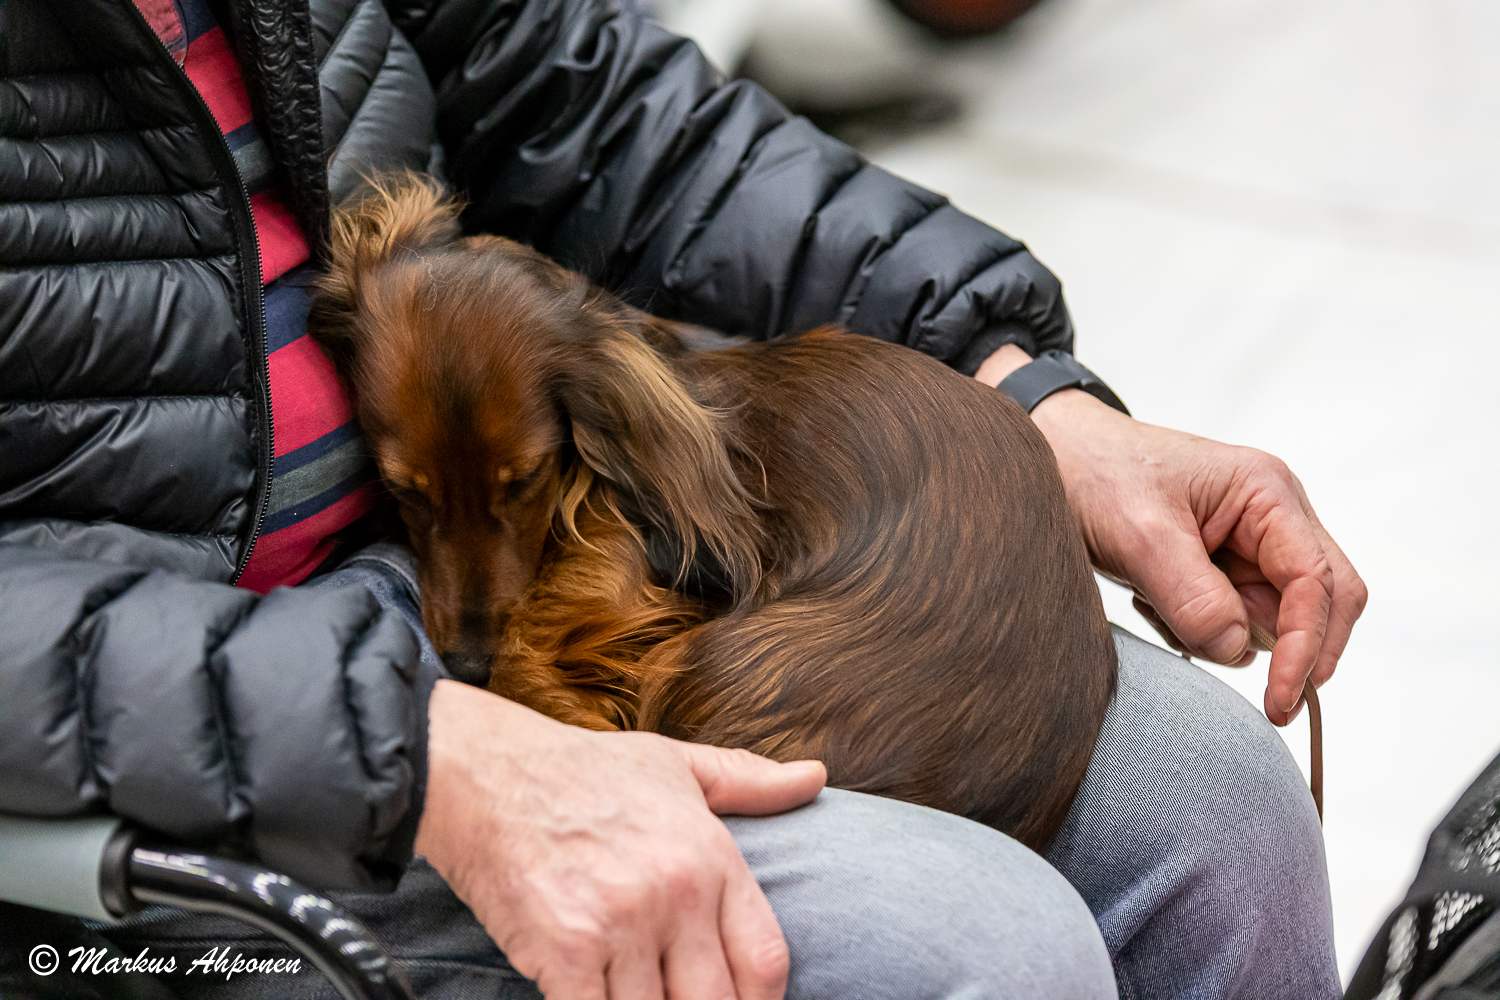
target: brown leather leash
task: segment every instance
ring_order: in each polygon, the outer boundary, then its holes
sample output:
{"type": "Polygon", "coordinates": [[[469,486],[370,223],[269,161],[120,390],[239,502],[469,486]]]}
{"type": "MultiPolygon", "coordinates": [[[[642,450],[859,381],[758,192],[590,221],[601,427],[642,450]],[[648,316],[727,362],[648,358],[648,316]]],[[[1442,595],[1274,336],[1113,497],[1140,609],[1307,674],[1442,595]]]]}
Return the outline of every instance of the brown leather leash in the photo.
{"type": "MultiPolygon", "coordinates": [[[[1321,707],[1316,689],[1310,677],[1305,681],[1303,695],[1308,707],[1310,731],[1310,788],[1321,823],[1324,815],[1323,798],[1323,747],[1321,707]]],[[[1276,635],[1253,621],[1249,625],[1252,646],[1269,651],[1275,645],[1276,635]]]]}
{"type": "Polygon", "coordinates": [[[1321,710],[1317,691],[1310,678],[1305,682],[1304,695],[1307,702],[1309,714],[1311,750],[1310,757],[1310,783],[1311,791],[1321,823],[1324,815],[1323,796],[1323,750],[1321,710]]]}

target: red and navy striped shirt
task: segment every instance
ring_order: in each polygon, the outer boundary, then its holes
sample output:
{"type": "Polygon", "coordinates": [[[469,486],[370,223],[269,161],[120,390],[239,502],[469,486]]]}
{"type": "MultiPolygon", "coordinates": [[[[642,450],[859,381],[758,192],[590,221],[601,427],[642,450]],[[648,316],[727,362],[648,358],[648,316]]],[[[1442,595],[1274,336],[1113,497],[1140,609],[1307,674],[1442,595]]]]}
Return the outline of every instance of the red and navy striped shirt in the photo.
{"type": "Polygon", "coordinates": [[[136,5],[204,99],[224,135],[250,198],[260,250],[275,451],[270,500],[261,533],[238,584],[263,593],[275,586],[297,584],[332,554],[336,535],[370,510],[373,504],[373,470],[330,362],[306,331],[312,269],[306,240],[273,179],[272,159],[252,115],[249,98],[229,40],[204,0],[136,0],[136,5]]]}

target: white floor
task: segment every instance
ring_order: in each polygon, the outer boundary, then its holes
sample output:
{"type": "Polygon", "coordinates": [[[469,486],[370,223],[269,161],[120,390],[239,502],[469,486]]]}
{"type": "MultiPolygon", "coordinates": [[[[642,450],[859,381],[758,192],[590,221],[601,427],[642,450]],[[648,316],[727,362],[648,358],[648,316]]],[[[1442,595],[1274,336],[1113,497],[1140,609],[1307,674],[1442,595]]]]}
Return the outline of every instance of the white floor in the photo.
{"type": "MultiPolygon", "coordinates": [[[[766,0],[760,39],[783,54],[788,87],[824,92],[855,76],[875,86],[913,76],[946,80],[969,99],[967,117],[942,131],[870,151],[879,163],[950,195],[958,205],[1021,238],[1064,279],[1079,333],[1078,353],[1119,391],[1141,419],[1271,451],[1287,460],[1370,587],[1371,601],[1335,679],[1325,688],[1328,846],[1340,963],[1347,979],[1372,933],[1412,875],[1428,830],[1471,776],[1500,748],[1499,560],[1495,496],[1500,477],[1500,85],[1500,7],[1489,0],[1047,0],[1004,38],[934,53],[901,34],[875,0],[766,0]]],[[[1219,674],[1259,707],[1265,663],[1219,674]]],[[[1112,618],[1151,637],[1118,588],[1102,584],[1112,618]]],[[[1284,735],[1300,761],[1307,761],[1305,717],[1284,735]]]]}

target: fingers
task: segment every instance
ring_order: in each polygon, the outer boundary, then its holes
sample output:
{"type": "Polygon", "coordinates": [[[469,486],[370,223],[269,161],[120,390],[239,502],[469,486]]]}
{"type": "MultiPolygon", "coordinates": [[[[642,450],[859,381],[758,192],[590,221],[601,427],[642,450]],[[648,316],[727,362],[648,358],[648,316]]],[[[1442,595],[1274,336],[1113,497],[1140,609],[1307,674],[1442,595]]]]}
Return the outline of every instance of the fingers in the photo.
{"type": "MultiPolygon", "coordinates": [[[[772,909],[730,839],[725,852],[732,855],[714,916],[684,919],[683,929],[666,956],[664,977],[668,997],[710,1000],[782,1000],[789,968],[788,950],[772,909]]],[[[674,742],[672,746],[684,755],[712,811],[719,814],[764,815],[798,807],[814,799],[826,782],[827,770],[819,760],[778,763],[750,752],[674,742]]]]}
{"type": "Polygon", "coordinates": [[[606,972],[608,1000],[661,1000],[665,995],[661,971],[662,959],[655,948],[627,947],[611,961],[606,972]]]}
{"type": "Polygon", "coordinates": [[[772,914],[727,828],[708,808],[752,812],[786,809],[815,797],[826,777],[819,762],[782,765],[749,753],[685,744],[646,732],[594,733],[566,726],[492,694],[466,692],[444,682],[435,693],[428,713],[431,731],[424,843],[434,864],[522,974],[536,981],[546,997],[569,1000],[781,1000],[785,947],[772,914]]]}
{"type": "Polygon", "coordinates": [[[1286,597],[1272,584],[1261,566],[1224,547],[1214,554],[1214,560],[1238,590],[1253,620],[1276,635],[1280,627],[1281,611],[1289,605],[1294,615],[1301,615],[1323,628],[1322,640],[1309,661],[1306,651],[1294,662],[1284,662],[1268,683],[1267,714],[1275,719],[1273,709],[1281,711],[1289,722],[1303,693],[1298,674],[1320,686],[1331,677],[1367,600],[1367,589],[1345,554],[1322,526],[1295,477],[1281,467],[1290,488],[1278,504],[1280,511],[1291,513],[1282,527],[1272,520],[1257,547],[1265,568],[1275,571],[1274,559],[1287,556],[1292,573],[1323,580],[1325,587],[1306,589],[1306,601],[1286,597]],[[1290,546],[1277,534],[1285,534],[1285,525],[1297,530],[1290,546]],[[1320,558],[1327,572],[1319,569],[1320,558]]]}
{"type": "Polygon", "coordinates": [[[1228,578],[1209,559],[1200,535],[1173,524],[1153,534],[1151,556],[1141,560],[1133,585],[1157,615],[1147,616],[1175,649],[1218,663],[1237,663],[1249,652],[1248,614],[1242,600],[1228,578]]]}
{"type": "Polygon", "coordinates": [[[1133,606],[1137,611],[1175,652],[1186,655],[1188,651],[1181,641],[1151,605],[1139,594],[1135,594],[1132,599],[1133,606]]]}
{"type": "Polygon", "coordinates": [[[532,911],[523,932],[501,943],[516,970],[535,980],[544,995],[564,1000],[782,1000],[786,975],[785,946],[772,912],[727,829],[704,813],[717,828],[715,835],[688,839],[673,854],[636,859],[629,875],[604,882],[592,880],[591,890],[560,909],[532,911]]]}
{"type": "MultiPolygon", "coordinates": [[[[1251,622],[1264,632],[1274,636],[1280,610],[1281,594],[1274,587],[1267,583],[1237,585],[1235,588],[1246,608],[1251,622]]],[[[1273,647],[1262,645],[1256,642],[1257,629],[1252,627],[1251,634],[1252,648],[1269,650],[1273,647]]]]}
{"type": "Polygon", "coordinates": [[[672,746],[684,755],[701,788],[711,810],[716,814],[767,815],[785,811],[810,802],[824,786],[828,772],[820,761],[775,762],[744,750],[732,750],[673,741],[672,746]]]}
{"type": "Polygon", "coordinates": [[[668,997],[690,1000],[732,1000],[734,994],[723,989],[730,981],[721,952],[718,964],[722,973],[716,978],[709,974],[704,981],[710,992],[695,992],[680,985],[668,989],[663,978],[664,956],[653,935],[638,926],[618,928],[612,950],[605,936],[553,934],[549,941],[537,942],[544,954],[534,955],[506,949],[514,968],[535,981],[544,996],[561,1000],[663,1000],[668,997]]]}
{"type": "Polygon", "coordinates": [[[679,1000],[782,1000],[789,964],[787,949],[775,916],[726,829],[721,846],[724,879],[711,885],[684,879],[676,879],[671,895],[678,928],[663,958],[663,977],[667,997],[679,1000]]]}
{"type": "Polygon", "coordinates": [[[789,972],[789,951],[770,905],[748,870],[742,866],[726,883],[721,909],[721,928],[723,944],[739,1000],[779,1000],[783,997],[789,972]]]}
{"type": "Polygon", "coordinates": [[[1346,646],[1354,626],[1366,606],[1368,595],[1366,586],[1348,558],[1317,521],[1309,507],[1308,512],[1324,548],[1334,579],[1333,598],[1328,617],[1326,634],[1311,676],[1314,684],[1319,687],[1331,677],[1346,646]]]}
{"type": "Polygon", "coordinates": [[[1312,672],[1324,644],[1335,583],[1334,576],[1322,544],[1296,496],[1288,489],[1285,496],[1275,500],[1265,511],[1247,511],[1249,525],[1230,542],[1241,555],[1257,564],[1269,583],[1279,591],[1280,597],[1275,633],[1278,637],[1271,658],[1265,701],[1267,717],[1278,726],[1289,723],[1301,700],[1304,684],[1312,672]]]}
{"type": "MultiPolygon", "coordinates": [[[[559,938],[551,942],[537,942],[537,953],[507,948],[506,953],[516,970],[535,981],[543,996],[562,998],[566,1000],[614,1000],[607,991],[604,958],[595,940],[584,934],[569,938],[559,938]]],[[[660,992],[656,996],[644,995],[641,1000],[660,1000],[660,992]]]]}
{"type": "Polygon", "coordinates": [[[1332,674],[1367,599],[1364,584],[1316,518],[1301,486],[1284,463],[1269,455],[1139,423],[1092,404],[1071,405],[1061,393],[1055,402],[1032,412],[1052,446],[1095,566],[1111,578],[1127,581],[1153,613],[1142,612],[1175,649],[1219,663],[1242,665],[1251,659],[1250,622],[1279,635],[1273,652],[1266,698],[1267,716],[1283,726],[1300,700],[1305,680],[1320,684],[1332,674]],[[1239,560],[1212,565],[1206,551],[1233,552],[1239,560]]]}
{"type": "MultiPolygon", "coordinates": [[[[1267,717],[1278,726],[1288,724],[1300,702],[1303,685],[1321,659],[1336,582],[1328,557],[1287,471],[1285,481],[1262,482],[1251,503],[1240,509],[1228,541],[1231,551],[1208,557],[1201,534],[1174,523],[1150,533],[1150,556],[1138,560],[1134,587],[1157,614],[1148,617],[1176,649],[1221,664],[1244,665],[1253,657],[1249,631],[1250,618],[1278,637],[1272,655],[1265,701],[1267,717]]],[[[1330,651],[1329,673],[1343,646],[1330,651]]]]}
{"type": "MultiPolygon", "coordinates": [[[[1133,598],[1132,603],[1139,614],[1148,621],[1170,648],[1184,656],[1192,655],[1161,617],[1138,593],[1133,598]]],[[[1247,666],[1256,659],[1256,648],[1250,648],[1239,659],[1222,665],[1236,668],[1247,666]]]]}
{"type": "Polygon", "coordinates": [[[680,935],[669,946],[663,960],[663,977],[667,997],[673,1000],[736,1000],[737,996],[720,937],[718,925],[712,914],[695,914],[697,919],[682,922],[680,935]]]}
{"type": "Polygon", "coordinates": [[[1268,582],[1257,566],[1227,548],[1222,548],[1212,554],[1211,561],[1224,573],[1236,590],[1245,606],[1251,623],[1251,645],[1253,649],[1270,651],[1274,643],[1281,597],[1280,592],[1268,582]],[[1269,633],[1272,638],[1271,645],[1258,641],[1257,632],[1269,633]]]}

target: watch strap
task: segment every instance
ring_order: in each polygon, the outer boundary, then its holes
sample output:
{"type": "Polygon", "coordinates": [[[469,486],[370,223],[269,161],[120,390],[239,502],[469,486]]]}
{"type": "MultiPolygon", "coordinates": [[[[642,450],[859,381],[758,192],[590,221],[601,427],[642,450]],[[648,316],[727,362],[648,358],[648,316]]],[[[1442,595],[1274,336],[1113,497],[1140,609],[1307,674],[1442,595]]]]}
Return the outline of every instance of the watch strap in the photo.
{"type": "Polygon", "coordinates": [[[1053,349],[1042,353],[1029,363],[1017,369],[1000,382],[997,388],[1017,402],[1028,414],[1042,401],[1056,392],[1071,388],[1081,389],[1111,407],[1128,416],[1130,411],[1109,386],[1067,352],[1053,349]]]}

